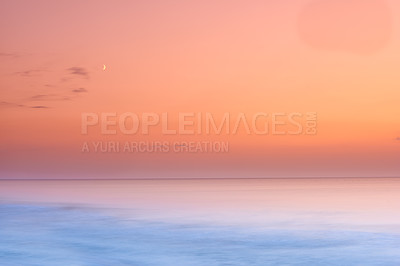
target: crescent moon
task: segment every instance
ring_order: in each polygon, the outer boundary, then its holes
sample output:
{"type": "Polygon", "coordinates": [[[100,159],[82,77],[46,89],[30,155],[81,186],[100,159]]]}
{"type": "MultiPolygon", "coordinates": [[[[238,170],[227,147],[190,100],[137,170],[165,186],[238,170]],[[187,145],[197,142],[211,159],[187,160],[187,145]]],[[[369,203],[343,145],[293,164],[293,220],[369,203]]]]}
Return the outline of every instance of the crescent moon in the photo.
{"type": "Polygon", "coordinates": [[[103,64],[103,71],[106,70],[106,65],[103,64]]]}

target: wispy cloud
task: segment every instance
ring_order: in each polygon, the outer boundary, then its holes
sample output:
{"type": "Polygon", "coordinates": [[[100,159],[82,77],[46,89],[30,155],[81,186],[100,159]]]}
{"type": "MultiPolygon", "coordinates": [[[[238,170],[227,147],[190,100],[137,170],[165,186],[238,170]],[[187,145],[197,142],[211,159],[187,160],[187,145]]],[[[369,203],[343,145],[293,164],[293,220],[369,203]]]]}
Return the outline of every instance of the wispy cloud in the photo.
{"type": "Polygon", "coordinates": [[[0,52],[0,57],[7,58],[15,58],[19,57],[19,55],[15,53],[6,53],[0,52]]]}
{"type": "Polygon", "coordinates": [[[36,106],[31,106],[28,108],[39,109],[46,109],[51,107],[40,105],[36,106]]]}
{"type": "Polygon", "coordinates": [[[25,105],[11,102],[1,101],[0,104],[1,107],[26,107],[25,105]]]}
{"type": "Polygon", "coordinates": [[[400,137],[398,137],[394,139],[397,141],[400,141],[400,137]]]}
{"type": "Polygon", "coordinates": [[[30,77],[38,75],[43,70],[33,69],[32,70],[28,70],[15,72],[12,74],[21,76],[26,77],[30,77]]]}
{"type": "Polygon", "coordinates": [[[79,88],[77,89],[73,89],[72,92],[76,93],[80,93],[89,92],[84,88],[79,88]]]}
{"type": "MultiPolygon", "coordinates": [[[[61,81],[54,83],[50,83],[46,72],[55,73],[56,70],[39,67],[28,69],[22,69],[18,71],[10,74],[18,76],[31,80],[30,90],[31,95],[27,94],[25,97],[18,100],[4,99],[2,102],[0,99],[0,108],[29,108],[36,109],[53,108],[46,105],[48,103],[62,101],[71,101],[79,98],[87,93],[88,91],[83,83],[87,84],[89,80],[89,72],[87,68],[74,66],[69,68],[64,68],[64,77],[61,77],[61,81]]],[[[3,57],[11,57],[9,58],[20,56],[16,54],[0,52],[0,59],[3,57]]]]}
{"type": "Polygon", "coordinates": [[[85,68],[79,67],[73,67],[66,69],[68,70],[70,74],[75,75],[81,76],[85,78],[89,78],[89,73],[85,68]]]}
{"type": "Polygon", "coordinates": [[[2,101],[0,103],[0,107],[14,107],[23,108],[40,109],[45,109],[50,108],[50,107],[43,105],[32,105],[34,106],[22,104],[10,102],[2,101]]]}
{"type": "Polygon", "coordinates": [[[31,101],[61,101],[70,100],[70,97],[65,96],[56,94],[38,94],[33,96],[32,96],[28,99],[31,101]]]}

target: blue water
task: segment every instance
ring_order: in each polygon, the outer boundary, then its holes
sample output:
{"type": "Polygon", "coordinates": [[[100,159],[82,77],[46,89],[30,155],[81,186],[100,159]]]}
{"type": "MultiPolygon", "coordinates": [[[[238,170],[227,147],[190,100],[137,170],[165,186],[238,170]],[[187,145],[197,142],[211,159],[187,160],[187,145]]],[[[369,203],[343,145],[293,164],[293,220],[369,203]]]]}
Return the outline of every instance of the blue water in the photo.
{"type": "Polygon", "coordinates": [[[106,215],[100,209],[64,207],[0,204],[0,266],[33,265],[43,266],[70,265],[174,265],[336,265],[400,265],[400,236],[395,234],[349,231],[295,230],[276,230],[248,227],[214,226],[209,224],[163,223],[140,219],[127,219],[106,215]]]}

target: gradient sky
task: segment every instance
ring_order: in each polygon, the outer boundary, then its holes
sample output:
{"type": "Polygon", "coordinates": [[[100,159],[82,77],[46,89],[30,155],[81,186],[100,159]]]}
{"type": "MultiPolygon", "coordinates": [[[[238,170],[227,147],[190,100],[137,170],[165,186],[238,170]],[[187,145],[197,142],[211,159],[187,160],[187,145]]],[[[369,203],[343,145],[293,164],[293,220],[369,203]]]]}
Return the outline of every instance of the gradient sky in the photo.
{"type": "Polygon", "coordinates": [[[0,178],[110,178],[155,177],[258,177],[319,176],[400,176],[400,78],[400,2],[396,0],[315,0],[243,1],[10,1],[0,1],[0,178]],[[257,136],[244,134],[215,136],[164,136],[159,134],[127,136],[101,136],[98,130],[86,135],[81,135],[81,112],[132,112],[136,113],[151,112],[176,114],[180,112],[209,112],[217,115],[226,112],[252,114],[258,112],[309,112],[318,112],[318,133],[314,135],[257,136]],[[82,142],[99,141],[180,141],[219,140],[230,141],[229,153],[175,154],[112,154],[81,153],[82,142]]]}

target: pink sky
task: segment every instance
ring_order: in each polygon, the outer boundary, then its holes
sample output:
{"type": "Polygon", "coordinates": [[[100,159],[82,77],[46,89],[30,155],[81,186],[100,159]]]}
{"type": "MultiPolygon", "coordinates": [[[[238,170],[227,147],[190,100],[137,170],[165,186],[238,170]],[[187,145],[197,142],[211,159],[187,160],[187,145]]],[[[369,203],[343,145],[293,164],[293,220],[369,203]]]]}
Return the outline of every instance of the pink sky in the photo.
{"type": "Polygon", "coordinates": [[[92,1],[1,1],[0,6],[0,158],[0,178],[126,178],[149,177],[256,177],[319,176],[400,176],[400,134],[400,80],[398,76],[400,61],[400,3],[395,0],[284,0],[280,1],[92,1]],[[81,135],[81,113],[130,112],[141,114],[147,112],[176,114],[180,112],[209,112],[217,116],[225,112],[253,114],[259,112],[305,113],[310,111],[318,113],[318,132],[314,135],[271,135],[261,136],[252,134],[168,136],[159,133],[103,136],[98,127],[92,128],[88,135],[81,135]],[[206,141],[229,141],[229,153],[140,153],[134,154],[81,152],[82,143],[97,141],[206,141]]]}

